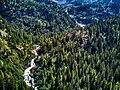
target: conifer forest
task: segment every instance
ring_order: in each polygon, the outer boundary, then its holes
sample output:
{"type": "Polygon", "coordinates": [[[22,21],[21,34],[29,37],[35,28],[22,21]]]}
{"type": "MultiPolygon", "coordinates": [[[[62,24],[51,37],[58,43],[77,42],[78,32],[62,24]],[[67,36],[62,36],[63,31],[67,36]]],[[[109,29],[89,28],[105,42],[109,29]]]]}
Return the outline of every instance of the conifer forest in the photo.
{"type": "Polygon", "coordinates": [[[107,3],[101,0],[99,2],[95,2],[95,0],[90,0],[93,2],[89,2],[82,0],[66,0],[60,0],[66,2],[64,3],[59,0],[0,0],[0,90],[120,90],[120,2],[116,3],[117,1],[113,0],[107,3]]]}

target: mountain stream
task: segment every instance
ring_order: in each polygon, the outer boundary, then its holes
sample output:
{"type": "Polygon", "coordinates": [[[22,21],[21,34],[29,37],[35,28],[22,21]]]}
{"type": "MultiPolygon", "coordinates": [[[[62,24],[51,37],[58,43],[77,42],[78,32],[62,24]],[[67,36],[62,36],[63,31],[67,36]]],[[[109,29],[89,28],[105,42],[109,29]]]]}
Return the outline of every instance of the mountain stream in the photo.
{"type": "Polygon", "coordinates": [[[69,16],[69,17],[73,18],[75,20],[76,24],[77,25],[83,28],[87,25],[80,23],[76,20],[74,15],[70,15],[68,12],[68,8],[67,7],[65,11],[69,16]]]}
{"type": "Polygon", "coordinates": [[[34,53],[36,57],[32,59],[30,63],[30,68],[29,66],[26,70],[25,68],[24,74],[23,77],[24,75],[24,80],[27,86],[32,87],[35,89],[33,90],[38,90],[37,87],[34,86],[34,77],[33,79],[30,75],[31,71],[32,68],[36,66],[34,62],[35,58],[38,56],[37,51],[39,49],[39,45],[36,45],[36,47],[33,51],[33,53],[34,53]]]}

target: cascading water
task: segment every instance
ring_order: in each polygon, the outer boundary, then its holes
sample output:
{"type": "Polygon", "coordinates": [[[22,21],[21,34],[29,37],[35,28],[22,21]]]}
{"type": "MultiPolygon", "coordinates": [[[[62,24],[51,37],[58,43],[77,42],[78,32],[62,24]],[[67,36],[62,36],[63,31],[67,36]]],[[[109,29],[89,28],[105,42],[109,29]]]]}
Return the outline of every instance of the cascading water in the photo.
{"type": "Polygon", "coordinates": [[[58,4],[64,4],[68,2],[65,0],[51,0],[54,2],[58,4]]]}
{"type": "Polygon", "coordinates": [[[68,12],[68,9],[66,8],[65,12],[72,18],[75,20],[76,24],[77,25],[83,28],[87,25],[80,23],[76,20],[74,15],[70,15],[68,12]]]}
{"type": "MultiPolygon", "coordinates": [[[[34,57],[31,61],[30,66],[30,68],[29,66],[26,70],[25,68],[24,74],[23,77],[24,75],[24,80],[27,86],[32,87],[35,89],[33,90],[37,90],[37,87],[34,86],[34,77],[33,79],[30,75],[31,72],[30,71],[32,68],[36,66],[34,62],[35,58],[34,57]]],[[[37,58],[38,55],[37,52],[38,48],[39,50],[39,45],[36,45],[36,47],[33,51],[33,52],[37,58]]]]}

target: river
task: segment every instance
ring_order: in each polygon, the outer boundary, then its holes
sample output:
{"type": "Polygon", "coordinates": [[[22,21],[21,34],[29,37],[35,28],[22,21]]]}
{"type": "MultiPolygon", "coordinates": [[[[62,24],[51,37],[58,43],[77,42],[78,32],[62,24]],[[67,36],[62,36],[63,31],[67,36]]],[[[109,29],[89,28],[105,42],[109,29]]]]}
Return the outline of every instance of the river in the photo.
{"type": "Polygon", "coordinates": [[[83,28],[87,25],[80,23],[76,20],[74,15],[70,15],[68,12],[68,8],[67,7],[65,11],[69,16],[69,17],[73,18],[75,20],[76,24],[77,25],[83,28]]]}
{"type": "MultiPolygon", "coordinates": [[[[36,86],[35,88],[34,77],[33,79],[30,75],[31,71],[32,68],[36,66],[34,61],[38,55],[37,50],[38,50],[40,46],[38,45],[36,45],[36,48],[32,51],[36,57],[32,59],[30,63],[30,68],[29,66],[26,70],[25,68],[24,74],[23,77],[24,75],[24,80],[27,86],[32,87],[35,89],[33,90],[38,90],[36,86]]],[[[70,15],[68,12],[68,11],[67,7],[65,12],[69,15],[69,16],[75,20],[76,24],[77,25],[83,28],[87,25],[83,24],[80,23],[76,20],[74,15],[70,15]]]]}
{"type": "Polygon", "coordinates": [[[39,45],[36,45],[36,47],[33,51],[33,53],[34,53],[36,57],[32,59],[30,63],[30,68],[29,66],[26,70],[25,68],[24,74],[23,77],[24,75],[24,80],[27,86],[32,87],[35,89],[33,90],[38,90],[36,86],[35,88],[34,77],[33,79],[30,75],[31,71],[32,68],[36,66],[34,61],[38,55],[37,52],[38,48],[39,50],[39,45]]]}

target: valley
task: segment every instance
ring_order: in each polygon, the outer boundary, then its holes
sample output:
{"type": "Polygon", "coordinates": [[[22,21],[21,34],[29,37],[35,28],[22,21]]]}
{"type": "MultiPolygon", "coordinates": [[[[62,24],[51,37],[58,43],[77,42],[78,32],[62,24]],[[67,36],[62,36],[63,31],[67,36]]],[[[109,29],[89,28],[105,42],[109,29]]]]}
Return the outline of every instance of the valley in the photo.
{"type": "Polygon", "coordinates": [[[38,0],[1,0],[0,3],[0,65],[0,90],[120,90],[120,5],[119,0],[85,0],[38,0]]]}

